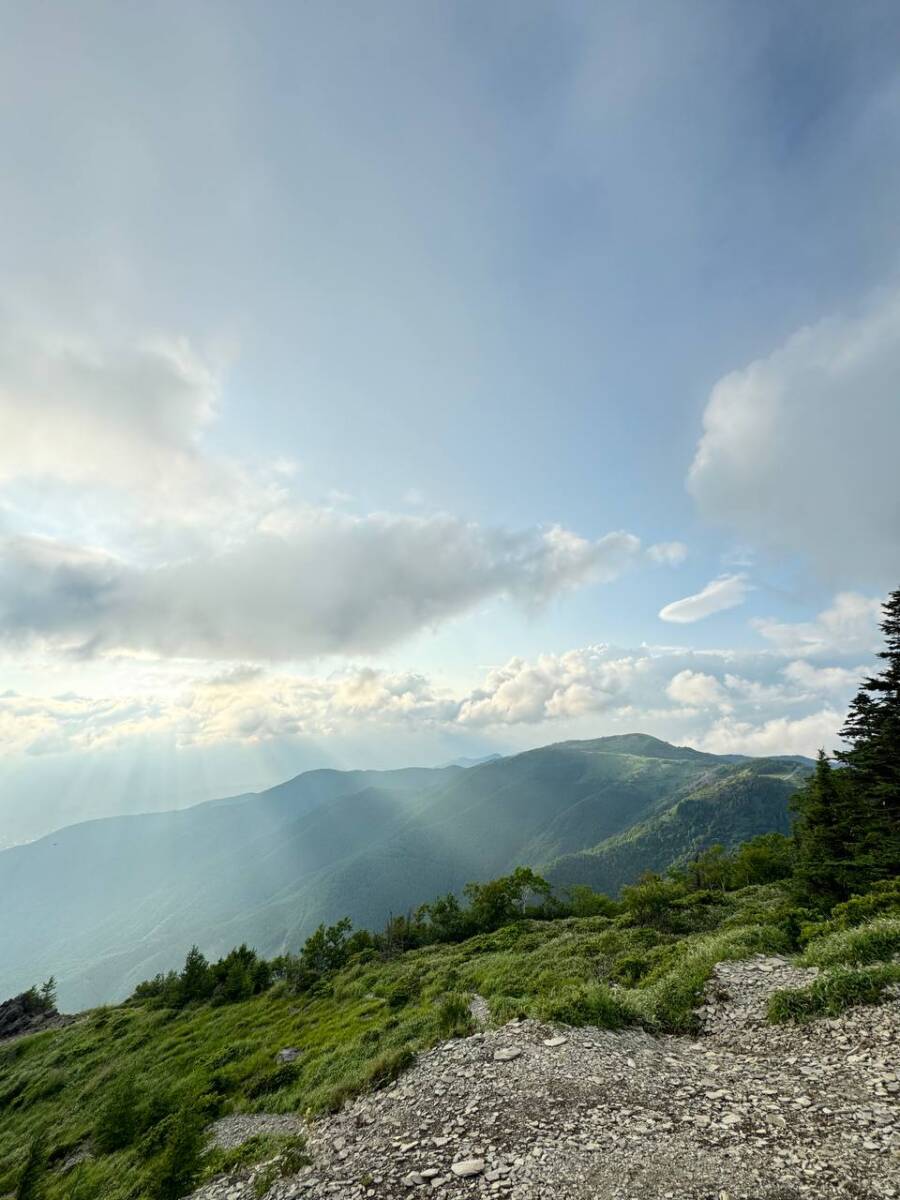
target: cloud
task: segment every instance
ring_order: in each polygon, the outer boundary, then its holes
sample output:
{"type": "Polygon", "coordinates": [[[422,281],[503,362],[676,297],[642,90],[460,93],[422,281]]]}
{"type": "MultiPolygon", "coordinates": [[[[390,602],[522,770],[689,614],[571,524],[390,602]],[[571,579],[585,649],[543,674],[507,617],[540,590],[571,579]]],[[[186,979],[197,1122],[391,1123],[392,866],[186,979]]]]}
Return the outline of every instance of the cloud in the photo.
{"type": "Polygon", "coordinates": [[[745,575],[724,575],[710,582],[698,593],[673,602],[663,607],[658,614],[662,620],[675,623],[693,623],[717,612],[726,610],[742,604],[750,588],[745,575]]]}
{"type": "Polygon", "coordinates": [[[18,536],[0,543],[0,628],[8,642],[37,637],[86,656],[113,650],[150,651],[160,655],[216,659],[285,659],[324,654],[353,654],[378,651],[424,628],[433,627],[488,600],[504,596],[527,608],[539,607],[566,590],[591,581],[608,581],[617,577],[640,553],[640,541],[628,533],[612,533],[592,542],[558,526],[515,532],[486,528],[448,516],[417,517],[374,514],[360,518],[326,509],[288,510],[223,551],[207,549],[187,559],[154,566],[136,565],[98,549],[69,545],[52,539],[18,536]]]}
{"type": "Polygon", "coordinates": [[[688,477],[688,486],[705,516],[726,525],[758,546],[803,556],[828,581],[868,581],[892,587],[900,575],[900,477],[896,465],[896,448],[900,439],[900,293],[890,293],[872,305],[862,317],[830,319],[799,331],[774,353],[724,377],[713,388],[703,417],[703,431],[688,477]]]}
{"type": "Polygon", "coordinates": [[[541,655],[533,664],[517,657],[490,672],[483,685],[461,702],[457,719],[463,725],[502,725],[539,722],[600,712],[626,703],[628,683],[640,668],[640,660],[628,656],[610,660],[603,647],[591,647],[560,655],[541,655]]]}
{"type": "Polygon", "coordinates": [[[861,666],[850,668],[837,666],[817,667],[804,660],[797,660],[786,665],[781,672],[789,683],[809,693],[845,692],[857,688],[865,672],[865,668],[861,666]]]}
{"type": "Polygon", "coordinates": [[[220,471],[200,453],[200,438],[216,417],[219,384],[215,374],[184,340],[162,339],[118,347],[81,339],[28,335],[8,329],[0,341],[0,480],[7,483],[25,479],[104,488],[154,489],[160,497],[213,486],[220,471]]]}
{"type": "Polygon", "coordinates": [[[718,680],[711,675],[686,669],[673,676],[666,690],[667,695],[678,703],[690,707],[704,708],[715,707],[728,707],[727,695],[718,680]]]}
{"type": "Polygon", "coordinates": [[[757,756],[801,754],[812,758],[820,748],[830,749],[838,743],[837,731],[843,723],[843,714],[832,708],[824,708],[819,711],[799,718],[779,716],[758,724],[729,717],[720,718],[696,743],[697,747],[718,754],[745,754],[757,756]]]}
{"type": "Polygon", "coordinates": [[[805,657],[826,654],[852,655],[870,654],[878,648],[881,638],[879,629],[882,607],[880,599],[866,597],[856,592],[843,592],[836,595],[830,607],[822,611],[812,622],[785,623],[767,619],[753,619],[752,624],[778,651],[793,656],[805,657]]]}
{"type": "Polygon", "coordinates": [[[661,565],[678,566],[687,558],[688,548],[684,543],[677,541],[652,544],[648,547],[646,552],[648,557],[654,562],[661,565]]]}
{"type": "Polygon", "coordinates": [[[357,665],[322,675],[305,675],[239,663],[203,674],[186,674],[184,663],[144,663],[136,680],[131,661],[122,664],[117,678],[107,663],[85,663],[80,671],[85,682],[104,670],[125,694],[30,696],[11,690],[0,696],[0,736],[9,755],[43,755],[133,745],[147,739],[174,746],[285,742],[298,738],[353,737],[366,728],[384,735],[472,731],[523,737],[587,737],[638,730],[719,752],[814,753],[820,744],[836,742],[842,709],[852,695],[861,670],[789,660],[775,652],[693,651],[646,647],[630,650],[599,644],[528,659],[518,657],[488,670],[475,686],[459,689],[418,672],[357,665]]]}

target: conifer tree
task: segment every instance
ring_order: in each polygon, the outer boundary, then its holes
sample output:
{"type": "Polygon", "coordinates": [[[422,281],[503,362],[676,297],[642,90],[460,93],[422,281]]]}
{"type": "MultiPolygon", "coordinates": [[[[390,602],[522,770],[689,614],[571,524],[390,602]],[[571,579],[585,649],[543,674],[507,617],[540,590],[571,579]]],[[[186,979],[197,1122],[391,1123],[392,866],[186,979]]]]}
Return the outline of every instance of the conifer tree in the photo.
{"type": "Polygon", "coordinates": [[[211,989],[211,982],[207,960],[195,944],[188,953],[180,978],[181,1003],[185,1004],[208,997],[211,989]]]}
{"type": "Polygon", "coordinates": [[[837,758],[847,767],[847,778],[860,805],[859,814],[861,825],[857,838],[856,859],[873,879],[900,873],[900,592],[899,588],[886,600],[881,628],[885,635],[886,647],[878,656],[886,663],[883,670],[865,680],[852,704],[841,735],[849,748],[838,753],[837,758]]]}
{"type": "Polygon", "coordinates": [[[820,749],[814,772],[794,798],[793,805],[796,815],[794,834],[796,849],[795,882],[805,896],[830,904],[846,897],[848,883],[846,866],[854,859],[847,841],[847,799],[845,789],[824,752],[820,749]]]}

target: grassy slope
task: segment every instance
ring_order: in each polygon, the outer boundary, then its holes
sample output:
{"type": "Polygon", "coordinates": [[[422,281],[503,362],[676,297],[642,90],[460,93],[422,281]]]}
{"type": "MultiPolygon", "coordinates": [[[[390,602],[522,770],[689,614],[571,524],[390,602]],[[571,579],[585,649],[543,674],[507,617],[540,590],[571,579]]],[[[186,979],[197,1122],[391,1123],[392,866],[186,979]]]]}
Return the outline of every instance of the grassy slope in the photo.
{"type": "MultiPolygon", "coordinates": [[[[277,987],[252,1001],[219,1007],[204,1005],[177,1012],[131,1003],[84,1013],[72,1025],[0,1045],[0,1197],[13,1189],[32,1137],[43,1132],[54,1164],[90,1141],[97,1117],[118,1081],[131,1074],[138,1080],[138,1105],[155,1102],[158,1117],[187,1107],[208,1120],[221,1113],[239,1111],[325,1112],[356,1092],[392,1079],[417,1051],[450,1034],[467,1032],[463,996],[474,991],[488,997],[493,1018],[498,1024],[520,1013],[552,1021],[618,1026],[636,1023],[653,1030],[689,1031],[702,988],[716,962],[760,952],[787,952],[806,914],[795,909],[779,884],[713,896],[700,892],[674,902],[664,916],[665,929],[631,924],[626,916],[522,922],[456,945],[432,946],[390,959],[358,958],[311,995],[290,995],[277,987]],[[302,1051],[297,1064],[278,1069],[274,1054],[287,1045],[302,1051]]],[[[875,1002],[900,971],[878,961],[900,951],[900,880],[803,927],[804,959],[825,966],[817,990],[783,993],[773,1002],[772,1018],[802,1020],[858,1002],[875,1002]]],[[[66,1174],[51,1172],[46,1200],[140,1200],[157,1148],[145,1144],[97,1157],[66,1174]]]]}
{"type": "MultiPolygon", "coordinates": [[[[0,1046],[0,1195],[12,1188],[31,1136],[41,1130],[47,1133],[52,1157],[57,1161],[89,1139],[95,1118],[113,1081],[133,1070],[146,1097],[155,1096],[168,1111],[187,1104],[209,1116],[226,1110],[323,1111],[354,1092],[390,1077],[413,1052],[447,1034],[445,997],[476,991],[486,996],[498,1022],[521,1012],[552,1020],[618,1025],[637,1022],[656,1029],[688,1029],[693,1006],[715,960],[789,948],[783,925],[789,905],[779,887],[751,888],[710,902],[702,897],[677,914],[674,921],[696,930],[688,935],[626,925],[622,918],[591,918],[522,923],[455,945],[429,947],[389,960],[356,961],[316,995],[296,997],[275,989],[260,998],[230,1006],[203,1006],[178,1013],[129,1004],[83,1014],[73,1025],[0,1046]],[[276,1075],[275,1052],[288,1045],[302,1050],[296,1069],[276,1075]]],[[[134,1149],[101,1156],[64,1177],[52,1175],[49,1200],[74,1195],[119,1200],[138,1195],[148,1162],[134,1149]]]]}

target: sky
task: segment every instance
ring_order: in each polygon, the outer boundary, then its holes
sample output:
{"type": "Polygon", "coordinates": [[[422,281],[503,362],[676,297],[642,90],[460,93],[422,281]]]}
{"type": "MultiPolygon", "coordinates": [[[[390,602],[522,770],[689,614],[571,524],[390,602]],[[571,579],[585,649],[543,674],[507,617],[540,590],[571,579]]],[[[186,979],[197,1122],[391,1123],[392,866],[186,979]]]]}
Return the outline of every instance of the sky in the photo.
{"type": "Polygon", "coordinates": [[[442,3],[50,3],[5,6],[0,66],[0,622],[0,846],[88,817],[169,807],[271,785],[306,768],[427,764],[636,730],[718,753],[811,753],[835,747],[845,708],[878,645],[879,602],[900,583],[900,244],[900,8],[891,0],[742,2],[442,3]]]}

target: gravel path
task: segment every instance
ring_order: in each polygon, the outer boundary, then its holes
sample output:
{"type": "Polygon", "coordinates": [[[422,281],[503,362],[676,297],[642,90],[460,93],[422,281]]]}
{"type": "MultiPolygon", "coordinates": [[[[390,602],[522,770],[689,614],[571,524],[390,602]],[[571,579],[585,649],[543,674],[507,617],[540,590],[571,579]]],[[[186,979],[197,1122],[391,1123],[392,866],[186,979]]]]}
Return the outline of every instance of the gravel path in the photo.
{"type": "MultiPolygon", "coordinates": [[[[413,1068],[388,1090],[357,1099],[336,1115],[313,1123],[308,1134],[313,1165],[269,1190],[269,1200],[395,1198],[500,1196],[518,1200],[727,1200],[880,1200],[900,1196],[900,1001],[875,1009],[860,1009],[806,1028],[766,1026],[764,1004],[774,989],[806,982],[811,975],[780,959],[760,958],[717,967],[700,1014],[704,1032],[698,1039],[653,1036],[633,1029],[616,1035],[593,1028],[553,1028],[528,1020],[444,1044],[420,1056],[413,1068]]],[[[215,1182],[195,1194],[197,1200],[251,1200],[252,1179],[215,1182]]]]}

